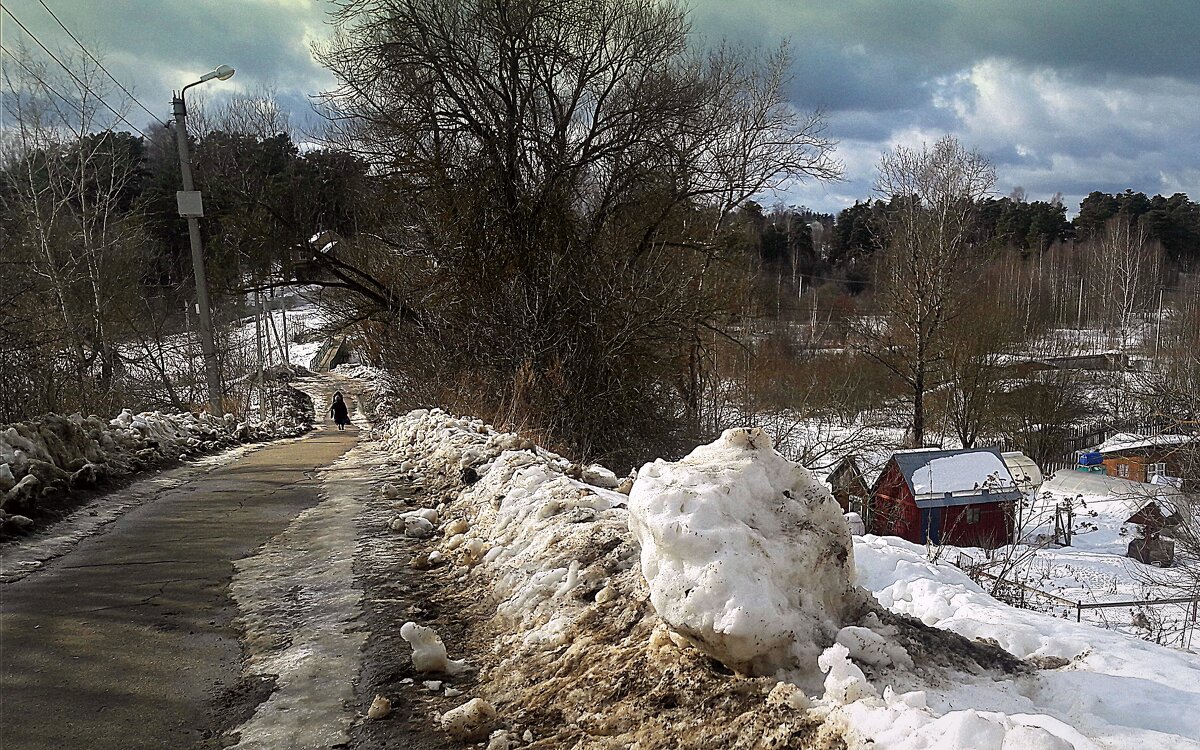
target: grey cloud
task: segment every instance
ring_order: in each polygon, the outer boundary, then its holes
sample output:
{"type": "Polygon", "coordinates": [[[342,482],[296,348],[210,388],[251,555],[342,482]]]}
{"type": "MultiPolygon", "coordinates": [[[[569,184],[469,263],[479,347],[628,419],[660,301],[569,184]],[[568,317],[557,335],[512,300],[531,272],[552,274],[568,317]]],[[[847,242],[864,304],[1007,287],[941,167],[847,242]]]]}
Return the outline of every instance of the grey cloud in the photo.
{"type": "MultiPolygon", "coordinates": [[[[99,53],[109,70],[150,109],[167,118],[170,111],[170,92],[220,64],[231,64],[239,71],[229,87],[251,89],[263,84],[275,84],[281,90],[304,96],[330,78],[312,58],[304,38],[306,29],[323,22],[323,4],[292,9],[273,2],[221,2],[214,0],[176,2],[140,0],[99,5],[93,0],[61,0],[51,5],[59,17],[89,49],[99,53]]],[[[74,47],[74,43],[35,0],[6,0],[6,4],[50,49],[74,47]]],[[[17,38],[18,31],[10,23],[3,32],[6,45],[17,38]]],[[[222,86],[210,83],[205,93],[214,98],[222,97],[222,86]]]]}
{"type": "MultiPolygon", "coordinates": [[[[693,28],[701,42],[712,44],[722,39],[770,49],[788,37],[795,60],[789,96],[800,109],[823,109],[847,170],[846,181],[834,184],[802,184],[788,189],[785,200],[832,212],[870,194],[874,163],[892,142],[935,138],[949,131],[996,162],[1002,194],[1019,184],[1043,199],[1060,190],[1076,201],[1091,190],[1186,190],[1196,196],[1200,162],[1194,145],[1200,137],[1200,46],[1193,35],[1200,26],[1200,3],[1192,1],[918,0],[691,0],[693,28]]],[[[271,0],[132,0],[100,6],[95,0],[56,0],[49,4],[85,42],[107,50],[111,70],[149,106],[167,117],[171,90],[220,63],[235,65],[240,73],[230,84],[204,86],[204,95],[215,101],[233,90],[271,84],[301,130],[317,127],[307,98],[334,82],[312,58],[303,36],[312,28],[323,34],[324,13],[332,3],[271,0]]],[[[6,4],[52,46],[71,43],[34,0],[6,0],[6,4]]],[[[14,37],[11,25],[3,30],[6,43],[14,37]]]]}
{"type": "Polygon", "coordinates": [[[1031,65],[1070,68],[1094,77],[1110,74],[1167,75],[1200,81],[1200,45],[1196,44],[1195,30],[1200,27],[1200,4],[1189,0],[1152,0],[1138,4],[1120,0],[1089,0],[1085,2],[1056,2],[1052,0],[845,0],[730,2],[726,0],[693,0],[693,27],[702,34],[758,43],[789,36],[800,46],[813,43],[842,48],[862,47],[867,53],[909,70],[922,70],[929,76],[960,69],[979,57],[998,56],[1031,65]]]}

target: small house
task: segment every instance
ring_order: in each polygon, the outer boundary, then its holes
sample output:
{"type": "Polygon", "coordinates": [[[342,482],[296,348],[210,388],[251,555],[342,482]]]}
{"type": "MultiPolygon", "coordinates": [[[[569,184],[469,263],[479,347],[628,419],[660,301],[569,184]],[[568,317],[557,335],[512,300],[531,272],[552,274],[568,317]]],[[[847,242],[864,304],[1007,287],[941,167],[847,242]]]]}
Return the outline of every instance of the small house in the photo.
{"type": "Polygon", "coordinates": [[[1169,535],[1178,527],[1180,520],[1178,513],[1164,514],[1157,501],[1150,501],[1126,519],[1125,523],[1137,526],[1140,533],[1128,544],[1127,557],[1138,560],[1144,564],[1167,567],[1173,564],[1175,553],[1175,542],[1169,538],[1164,538],[1164,534],[1169,535]]]}
{"type": "Polygon", "coordinates": [[[1105,472],[1110,476],[1137,482],[1154,482],[1156,477],[1172,478],[1183,476],[1186,453],[1195,443],[1193,436],[1165,434],[1146,437],[1130,433],[1119,433],[1094,449],[1101,455],[1105,472]]]}
{"type": "Polygon", "coordinates": [[[920,449],[893,453],[872,488],[869,526],[871,533],[898,536],[912,542],[993,548],[1007,544],[1012,537],[1015,505],[1022,495],[999,451],[993,448],[954,450],[920,449]]]}
{"type": "Polygon", "coordinates": [[[843,511],[857,513],[864,518],[869,515],[867,501],[871,494],[871,488],[881,471],[888,458],[887,454],[852,454],[844,457],[834,467],[827,480],[834,496],[843,511]]]}

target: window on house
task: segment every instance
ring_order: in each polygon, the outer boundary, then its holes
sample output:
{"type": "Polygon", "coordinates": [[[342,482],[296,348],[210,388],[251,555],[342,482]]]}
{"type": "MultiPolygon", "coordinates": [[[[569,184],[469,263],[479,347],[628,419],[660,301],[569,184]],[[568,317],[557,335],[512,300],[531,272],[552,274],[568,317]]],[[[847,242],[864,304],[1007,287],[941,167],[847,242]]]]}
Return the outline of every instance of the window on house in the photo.
{"type": "Polygon", "coordinates": [[[1117,476],[1123,478],[1129,478],[1129,465],[1126,463],[1118,463],[1117,466],[1117,476]]]}
{"type": "Polygon", "coordinates": [[[1148,470],[1148,476],[1165,476],[1167,473],[1166,462],[1161,462],[1159,463],[1151,463],[1148,470]]]}
{"type": "Polygon", "coordinates": [[[975,506],[967,506],[964,510],[964,516],[967,524],[978,524],[980,520],[980,508],[975,506]]]}

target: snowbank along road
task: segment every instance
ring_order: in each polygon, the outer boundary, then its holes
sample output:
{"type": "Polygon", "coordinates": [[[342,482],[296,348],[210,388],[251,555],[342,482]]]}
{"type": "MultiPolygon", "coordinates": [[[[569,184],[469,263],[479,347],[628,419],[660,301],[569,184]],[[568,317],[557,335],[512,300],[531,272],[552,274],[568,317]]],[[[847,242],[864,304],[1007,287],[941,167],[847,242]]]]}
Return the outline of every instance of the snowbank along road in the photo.
{"type": "MultiPolygon", "coordinates": [[[[249,622],[230,596],[236,566],[251,583],[246,594],[253,600],[255,572],[283,572],[257,560],[287,546],[285,532],[308,511],[320,507],[321,491],[337,485],[336,475],[320,473],[355,445],[359,430],[338,431],[326,428],[300,440],[267,446],[194,480],[163,491],[30,575],[4,585],[0,613],[3,638],[0,746],[8,750],[67,747],[224,747],[234,739],[226,733],[245,723],[272,692],[281,669],[258,670],[246,665],[239,635],[249,622]]],[[[262,628],[250,633],[269,638],[262,628]]]]}

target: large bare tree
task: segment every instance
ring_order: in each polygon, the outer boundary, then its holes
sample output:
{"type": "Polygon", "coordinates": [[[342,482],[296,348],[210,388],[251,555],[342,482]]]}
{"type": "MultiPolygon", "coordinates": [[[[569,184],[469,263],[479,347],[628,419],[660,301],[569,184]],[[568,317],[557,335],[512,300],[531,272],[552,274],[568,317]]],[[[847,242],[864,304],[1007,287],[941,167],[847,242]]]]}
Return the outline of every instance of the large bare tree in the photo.
{"type": "Polygon", "coordinates": [[[557,444],[594,456],[624,443],[642,444],[675,424],[699,424],[704,343],[719,326],[734,274],[725,221],[734,208],[758,192],[801,178],[829,179],[840,175],[820,115],[801,113],[785,98],[788,64],[786,49],[764,56],[726,47],[702,52],[691,47],[686,12],[675,2],[649,0],[346,0],[338,17],[338,34],[318,54],[342,82],[327,98],[332,142],[369,160],[386,193],[384,229],[315,259],[340,283],[365,289],[356,317],[379,355],[441,390],[429,396],[481,409],[502,422],[542,429],[557,444]]]}

